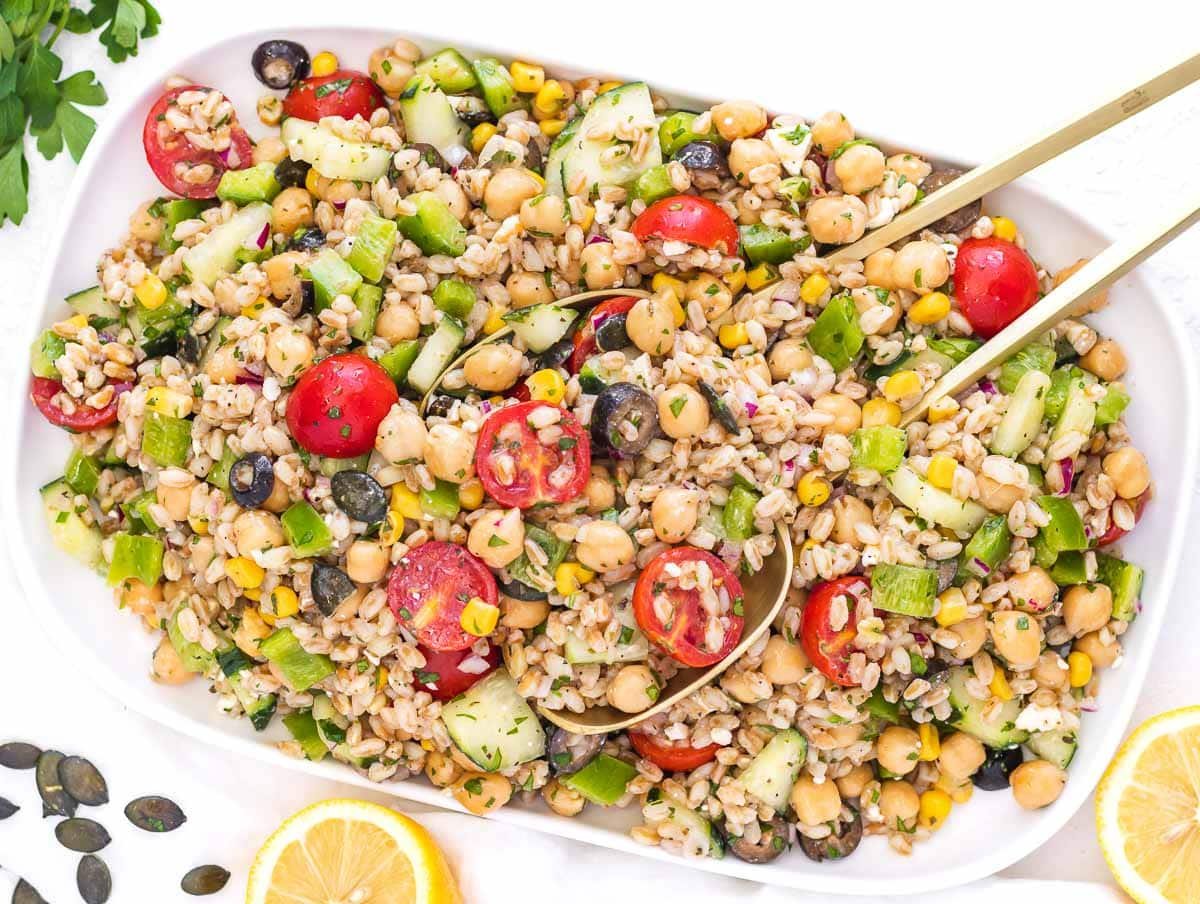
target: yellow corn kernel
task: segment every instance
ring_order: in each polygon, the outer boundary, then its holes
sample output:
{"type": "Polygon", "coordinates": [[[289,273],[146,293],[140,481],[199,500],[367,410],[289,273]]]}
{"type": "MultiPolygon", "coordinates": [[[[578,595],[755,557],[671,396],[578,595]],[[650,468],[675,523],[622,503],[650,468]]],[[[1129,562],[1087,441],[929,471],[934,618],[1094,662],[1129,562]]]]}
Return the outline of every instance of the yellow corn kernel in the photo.
{"type": "Polygon", "coordinates": [[[506,326],[502,316],[508,311],[504,306],[492,303],[489,307],[489,312],[482,329],[485,335],[491,335],[506,326]]]}
{"type": "Polygon", "coordinates": [[[337,71],[339,64],[337,56],[331,52],[323,51],[312,58],[311,65],[311,75],[318,77],[327,76],[337,71]]]}
{"type": "Polygon", "coordinates": [[[871,399],[864,404],[862,410],[862,427],[883,426],[899,426],[902,412],[898,405],[886,399],[877,397],[871,399]]]}
{"type": "Polygon", "coordinates": [[[671,312],[674,324],[677,328],[683,326],[686,320],[686,315],[679,299],[673,290],[668,290],[660,293],[657,297],[663,300],[663,302],[671,312]]]}
{"type": "Polygon", "coordinates": [[[920,376],[913,370],[900,370],[887,377],[883,390],[885,396],[889,401],[897,402],[902,399],[917,395],[921,390],[922,386],[920,376]]]}
{"type": "Polygon", "coordinates": [[[310,168],[305,177],[305,187],[307,191],[315,197],[319,197],[321,193],[320,181],[322,177],[315,169],[310,168]]]}
{"type": "Polygon", "coordinates": [[[993,228],[993,236],[1000,239],[1011,242],[1016,240],[1018,230],[1015,222],[1006,217],[993,217],[991,220],[993,228]]]}
{"type": "Polygon", "coordinates": [[[545,402],[553,404],[559,404],[565,396],[565,383],[559,373],[555,370],[547,368],[535,372],[526,381],[530,394],[531,400],[545,402]]]}
{"type": "Polygon", "coordinates": [[[956,587],[949,587],[938,596],[939,607],[935,619],[940,627],[950,627],[965,620],[967,612],[967,602],[963,591],[956,587]]]}
{"type": "Polygon", "coordinates": [[[749,340],[747,328],[744,323],[734,323],[724,325],[719,328],[718,336],[721,346],[727,349],[732,350],[746,344],[749,340]]]}
{"type": "Polygon", "coordinates": [[[1070,653],[1068,657],[1069,683],[1072,688],[1081,688],[1086,686],[1091,680],[1093,673],[1093,664],[1089,655],[1081,651],[1075,651],[1070,653]]]}
{"type": "Polygon", "coordinates": [[[167,299],[167,288],[160,278],[151,273],[146,275],[134,290],[134,294],[139,303],[147,309],[154,310],[161,306],[167,299]]]}
{"type": "Polygon", "coordinates": [[[392,486],[390,505],[390,509],[405,518],[420,520],[424,517],[420,506],[419,495],[402,483],[397,483],[392,486]]]}
{"type": "Polygon", "coordinates": [[[806,506],[819,506],[826,502],[831,494],[831,484],[820,471],[809,471],[801,477],[797,483],[797,495],[800,502],[806,506]]]}
{"type": "Polygon", "coordinates": [[[544,191],[546,184],[544,179],[541,174],[529,169],[525,169],[524,172],[538,184],[540,188],[544,191]]]}
{"type": "Polygon", "coordinates": [[[622,82],[615,80],[612,80],[601,83],[596,90],[597,95],[602,94],[606,92],[622,86],[622,82]]]}
{"type": "Polygon", "coordinates": [[[920,748],[918,756],[919,761],[936,761],[940,755],[940,739],[936,726],[931,723],[922,723],[919,727],[920,748]]]}
{"type": "Polygon", "coordinates": [[[1013,699],[1014,695],[1002,668],[996,667],[994,671],[993,677],[989,685],[989,688],[993,696],[1003,701],[1008,701],[1013,699]]]}
{"type": "Polygon", "coordinates": [[[593,206],[589,205],[583,205],[581,213],[577,221],[576,221],[583,231],[586,233],[593,223],[595,218],[595,210],[593,206]]]}
{"type": "Polygon", "coordinates": [[[460,484],[458,490],[459,505],[464,509],[471,511],[478,509],[483,502],[484,492],[481,481],[475,477],[460,484]]]}
{"type": "Polygon", "coordinates": [[[541,89],[545,81],[545,72],[543,67],[518,61],[515,61],[509,66],[515,89],[520,93],[535,94],[541,89]]]}
{"type": "Polygon", "coordinates": [[[746,285],[753,293],[779,281],[780,275],[777,267],[764,261],[751,269],[746,274],[746,285]]]}
{"type": "Polygon", "coordinates": [[[932,788],[921,794],[919,806],[918,823],[921,827],[929,829],[937,829],[948,817],[953,805],[950,795],[938,788],[932,788]]]}
{"type": "Polygon", "coordinates": [[[923,325],[930,325],[943,319],[950,313],[951,303],[949,297],[943,292],[932,292],[924,296],[914,303],[908,312],[908,317],[915,323],[923,325]]]}
{"type": "Polygon", "coordinates": [[[291,588],[284,585],[279,585],[271,591],[269,598],[276,618],[283,618],[294,617],[299,611],[299,602],[298,595],[291,588]]]}
{"type": "Polygon", "coordinates": [[[927,415],[929,423],[933,424],[953,418],[959,409],[960,406],[956,400],[948,396],[944,396],[931,404],[927,415]]]}
{"type": "Polygon", "coordinates": [[[565,127],[567,121],[558,117],[557,119],[547,119],[540,122],[539,126],[542,133],[548,137],[553,138],[557,137],[565,127]]]}
{"type": "Polygon", "coordinates": [[[498,130],[494,124],[485,122],[475,126],[471,133],[471,143],[473,151],[477,154],[479,154],[488,141],[496,134],[498,130]]]}
{"type": "Polygon", "coordinates": [[[661,271],[654,274],[651,283],[651,288],[655,293],[659,293],[664,289],[669,289],[675,294],[678,299],[685,297],[686,293],[686,282],[661,271]]]}
{"type": "Polygon", "coordinates": [[[188,522],[195,534],[200,535],[207,535],[209,531],[209,521],[206,517],[200,516],[188,516],[188,522]]]}
{"type": "Polygon", "coordinates": [[[934,486],[944,490],[949,490],[953,485],[957,464],[956,460],[950,456],[942,454],[935,454],[930,461],[927,473],[927,480],[934,486]]]}
{"type": "Polygon", "coordinates": [[[377,668],[375,685],[377,690],[381,690],[387,686],[389,677],[389,671],[385,666],[380,666],[377,668]]]}
{"type": "Polygon", "coordinates": [[[802,553],[820,546],[819,542],[812,538],[807,538],[801,546],[799,551],[802,553]]]}
{"type": "Polygon", "coordinates": [[[478,597],[472,597],[461,612],[460,623],[464,631],[476,637],[485,637],[491,634],[497,625],[500,612],[499,607],[490,604],[478,597]]]}
{"type": "Polygon", "coordinates": [[[802,284],[800,290],[800,297],[806,304],[815,304],[830,287],[830,282],[823,273],[812,273],[802,284]]]}
{"type": "Polygon", "coordinates": [[[257,300],[246,306],[241,309],[241,315],[252,319],[258,319],[264,312],[273,307],[271,303],[266,297],[260,296],[257,300]]]}
{"type": "Polygon", "coordinates": [[[747,285],[747,276],[745,268],[739,265],[736,269],[729,272],[723,277],[723,281],[733,295],[737,294],[747,285]]]}
{"type": "Polygon", "coordinates": [[[387,514],[386,525],[380,530],[380,542],[383,546],[388,547],[393,545],[400,540],[403,534],[404,524],[404,516],[397,511],[391,510],[387,514]]]}
{"type": "Polygon", "coordinates": [[[184,418],[192,413],[194,402],[193,396],[161,386],[151,388],[147,393],[145,403],[147,409],[163,415],[178,418],[184,418]]]}
{"type": "Polygon", "coordinates": [[[265,576],[265,572],[263,568],[251,559],[247,557],[238,556],[228,560],[225,565],[226,573],[240,589],[255,589],[260,586],[265,576]]]}
{"type": "Polygon", "coordinates": [[[571,562],[564,562],[557,567],[554,577],[556,591],[563,596],[568,596],[579,591],[581,587],[594,579],[595,575],[592,571],[577,563],[571,562]]]}
{"type": "Polygon", "coordinates": [[[86,316],[82,314],[77,314],[62,322],[63,324],[73,326],[76,330],[80,330],[88,326],[88,320],[86,316]]]}
{"type": "Polygon", "coordinates": [[[566,105],[567,94],[566,90],[558,80],[545,80],[536,93],[533,103],[535,118],[542,119],[557,118],[566,105]]]}

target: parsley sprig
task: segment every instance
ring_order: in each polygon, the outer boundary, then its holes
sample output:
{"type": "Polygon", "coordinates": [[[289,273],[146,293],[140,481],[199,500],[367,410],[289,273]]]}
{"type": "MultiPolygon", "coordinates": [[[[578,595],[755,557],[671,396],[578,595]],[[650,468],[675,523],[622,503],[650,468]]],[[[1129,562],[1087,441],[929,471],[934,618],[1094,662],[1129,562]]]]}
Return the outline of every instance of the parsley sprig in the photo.
{"type": "Polygon", "coordinates": [[[74,0],[0,0],[0,227],[8,220],[19,225],[28,210],[28,162],[25,155],[25,135],[28,130],[43,158],[54,159],[65,147],[77,163],[95,133],[96,122],[79,107],[101,106],[108,98],[92,71],[84,70],[62,78],[63,60],[52,50],[63,33],[84,34],[99,30],[98,39],[112,61],[119,63],[137,54],[139,39],[156,35],[161,18],[149,0],[91,0],[88,11],[73,5],[74,0]]]}

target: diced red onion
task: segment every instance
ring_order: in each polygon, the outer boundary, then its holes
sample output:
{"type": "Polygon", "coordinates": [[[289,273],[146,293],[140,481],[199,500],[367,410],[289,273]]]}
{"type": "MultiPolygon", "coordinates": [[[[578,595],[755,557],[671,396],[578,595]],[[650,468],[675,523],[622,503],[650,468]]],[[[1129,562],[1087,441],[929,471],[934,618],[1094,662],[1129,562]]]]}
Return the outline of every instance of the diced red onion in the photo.
{"type": "Polygon", "coordinates": [[[480,404],[481,413],[485,415],[491,411],[493,407],[490,401],[484,400],[480,404]]]}
{"type": "Polygon", "coordinates": [[[131,391],[134,384],[129,382],[118,382],[112,384],[115,394],[119,396],[124,393],[131,391]]]}
{"type": "Polygon", "coordinates": [[[261,251],[266,246],[271,234],[271,228],[269,223],[263,225],[262,229],[255,242],[261,251]]]}
{"type": "Polygon", "coordinates": [[[239,385],[246,385],[260,387],[263,383],[263,377],[246,371],[240,371],[235,378],[235,383],[239,385]]]}
{"type": "Polygon", "coordinates": [[[588,238],[586,244],[589,245],[600,243],[611,243],[610,239],[602,235],[597,234],[588,238]]]}
{"type": "Polygon", "coordinates": [[[1070,458],[1060,459],[1058,463],[1063,485],[1061,489],[1054,495],[1058,496],[1068,496],[1071,492],[1074,474],[1074,461],[1070,458]]]}
{"type": "Polygon", "coordinates": [[[789,472],[794,470],[795,466],[795,459],[789,459],[783,463],[785,470],[789,472]]]}
{"type": "Polygon", "coordinates": [[[230,156],[233,151],[233,145],[231,144],[224,149],[216,152],[220,160],[227,166],[229,166],[230,160],[230,156]]]}
{"type": "Polygon", "coordinates": [[[919,632],[912,632],[914,638],[918,644],[923,645],[928,644],[929,640],[928,636],[923,633],[919,632]]]}
{"type": "Polygon", "coordinates": [[[972,560],[974,566],[982,576],[990,575],[991,569],[985,562],[975,556],[972,560]]]}
{"type": "Polygon", "coordinates": [[[979,381],[979,388],[989,397],[997,394],[998,391],[995,385],[991,380],[984,378],[979,381]]]}
{"type": "Polygon", "coordinates": [[[744,406],[748,417],[752,418],[756,415],[759,406],[752,402],[745,402],[744,406]]]}
{"type": "Polygon", "coordinates": [[[1099,707],[1096,702],[1085,698],[1085,702],[1081,703],[1081,710],[1090,713],[1099,711],[1099,707]]]}

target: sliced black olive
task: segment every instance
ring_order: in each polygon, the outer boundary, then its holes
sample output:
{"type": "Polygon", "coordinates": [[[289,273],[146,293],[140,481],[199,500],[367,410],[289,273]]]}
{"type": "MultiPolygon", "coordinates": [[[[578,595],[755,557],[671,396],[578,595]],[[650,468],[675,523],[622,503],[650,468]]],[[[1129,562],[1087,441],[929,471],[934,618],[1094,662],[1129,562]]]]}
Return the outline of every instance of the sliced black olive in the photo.
{"type": "Polygon", "coordinates": [[[627,331],[627,314],[622,313],[612,315],[604,319],[595,330],[595,341],[598,348],[604,352],[621,350],[632,344],[627,331]]]}
{"type": "Polygon", "coordinates": [[[289,249],[308,251],[318,250],[324,246],[326,239],[325,235],[320,229],[313,227],[300,230],[294,233],[288,245],[289,249]]]}
{"type": "Polygon", "coordinates": [[[275,477],[271,460],[265,454],[256,452],[245,455],[234,462],[229,473],[229,487],[234,500],[240,505],[246,508],[257,508],[270,496],[273,489],[275,477]]]}
{"type": "Polygon", "coordinates": [[[472,126],[487,122],[495,122],[496,118],[482,99],[473,95],[450,95],[447,99],[461,121],[472,126]]]}
{"type": "MultiPolygon", "coordinates": [[[[932,223],[928,228],[935,232],[944,234],[961,232],[971,227],[979,218],[982,212],[982,199],[978,199],[932,223]]],[[[956,168],[945,168],[931,173],[921,184],[921,190],[928,196],[963,175],[964,171],[956,168]]]]}
{"type": "Polygon", "coordinates": [[[674,154],[672,159],[680,163],[688,169],[701,170],[715,173],[721,176],[729,176],[730,172],[726,155],[715,143],[701,140],[686,143],[674,154]]]}
{"type": "Polygon", "coordinates": [[[421,158],[428,167],[438,169],[444,172],[449,172],[451,168],[437,148],[430,144],[417,142],[409,146],[419,151],[421,158]]]}
{"type": "Polygon", "coordinates": [[[314,310],[315,304],[315,284],[310,280],[301,280],[301,313],[310,313],[314,310]]]}
{"type": "Polygon", "coordinates": [[[563,365],[571,356],[574,350],[574,344],[573,337],[569,335],[557,342],[536,358],[536,369],[554,369],[563,365]]]}
{"type": "Polygon", "coordinates": [[[822,839],[809,839],[802,834],[798,835],[801,848],[808,858],[817,862],[828,860],[843,860],[856,850],[863,837],[863,825],[859,813],[852,809],[852,818],[849,823],[838,820],[836,832],[822,839]]]}
{"type": "Polygon", "coordinates": [[[525,150],[524,167],[538,173],[542,172],[544,164],[542,153],[540,148],[536,141],[530,140],[526,146],[525,150]]]}
{"type": "Polygon", "coordinates": [[[1023,761],[1023,755],[1020,746],[1002,749],[988,748],[984,763],[972,777],[973,784],[984,791],[1001,790],[1010,786],[1010,775],[1023,761]]]}
{"type": "Polygon", "coordinates": [[[562,728],[556,728],[551,735],[549,743],[549,759],[552,770],[557,774],[567,774],[577,772],[590,762],[599,752],[606,738],[604,734],[583,735],[570,732],[562,728]]]}
{"type": "Polygon", "coordinates": [[[310,56],[303,46],[293,41],[276,39],[264,42],[255,49],[252,56],[252,68],[259,81],[273,89],[286,89],[296,81],[307,77],[311,68],[310,56]]]}
{"type": "Polygon", "coordinates": [[[659,430],[659,421],[657,407],[650,395],[632,383],[618,382],[602,390],[597,397],[591,416],[591,431],[595,445],[623,454],[636,454],[642,452],[659,430]],[[632,437],[626,435],[627,425],[632,427],[632,437]]]}
{"type": "Polygon", "coordinates": [[[547,599],[547,593],[515,579],[509,582],[501,582],[498,587],[501,594],[523,601],[539,601],[547,599]]]}
{"type": "Polygon", "coordinates": [[[274,172],[276,180],[282,188],[301,187],[305,185],[308,173],[311,168],[310,164],[300,160],[294,160],[289,157],[286,157],[276,165],[274,172]]]}
{"type": "Polygon", "coordinates": [[[433,397],[430,401],[426,408],[426,417],[443,417],[447,416],[453,404],[457,399],[453,396],[442,394],[433,397]]]}
{"type": "Polygon", "coordinates": [[[179,338],[176,352],[176,356],[182,363],[193,364],[198,363],[201,353],[201,341],[191,330],[183,333],[179,338]]]}
{"type": "Polygon", "coordinates": [[[697,384],[701,393],[708,402],[713,415],[725,430],[732,434],[738,434],[740,430],[737,420],[719,392],[709,384],[700,379],[697,384]]]}
{"type": "Polygon", "coordinates": [[[311,582],[311,592],[315,603],[323,615],[329,616],[333,614],[341,603],[355,591],[355,585],[346,573],[340,569],[317,561],[312,567],[311,582]]]}
{"type": "Polygon", "coordinates": [[[743,837],[727,835],[727,843],[730,851],[742,861],[756,864],[767,863],[777,858],[788,846],[788,825],[782,817],[776,816],[768,823],[760,823],[761,835],[759,842],[750,842],[743,837]]]}
{"type": "Polygon", "coordinates": [[[362,522],[372,523],[382,521],[387,515],[389,502],[387,493],[375,479],[363,471],[346,470],[335,473],[331,479],[331,495],[336,503],[349,517],[362,522]]]}

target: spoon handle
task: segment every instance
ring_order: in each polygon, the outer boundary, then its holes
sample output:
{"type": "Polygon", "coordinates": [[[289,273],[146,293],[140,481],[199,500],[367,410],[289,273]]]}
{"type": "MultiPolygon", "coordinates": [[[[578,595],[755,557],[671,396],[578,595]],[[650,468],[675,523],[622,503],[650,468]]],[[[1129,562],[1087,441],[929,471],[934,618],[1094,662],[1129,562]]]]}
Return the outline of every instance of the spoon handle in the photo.
{"type": "Polygon", "coordinates": [[[959,393],[1065,317],[1084,299],[1109,286],[1191,226],[1200,220],[1200,196],[1193,196],[1160,220],[1109,246],[1019,317],[938,380],[916,405],[903,413],[901,426],[923,418],[931,404],[941,398],[959,393]]]}
{"type": "Polygon", "coordinates": [[[922,229],[935,221],[1015,179],[1032,169],[1104,131],[1200,79],[1200,54],[1196,54],[1135,87],[1124,91],[1095,108],[1029,140],[994,159],[971,170],[902,213],[889,223],[867,234],[859,240],[828,255],[827,261],[832,265],[862,260],[872,253],[922,229]]]}

